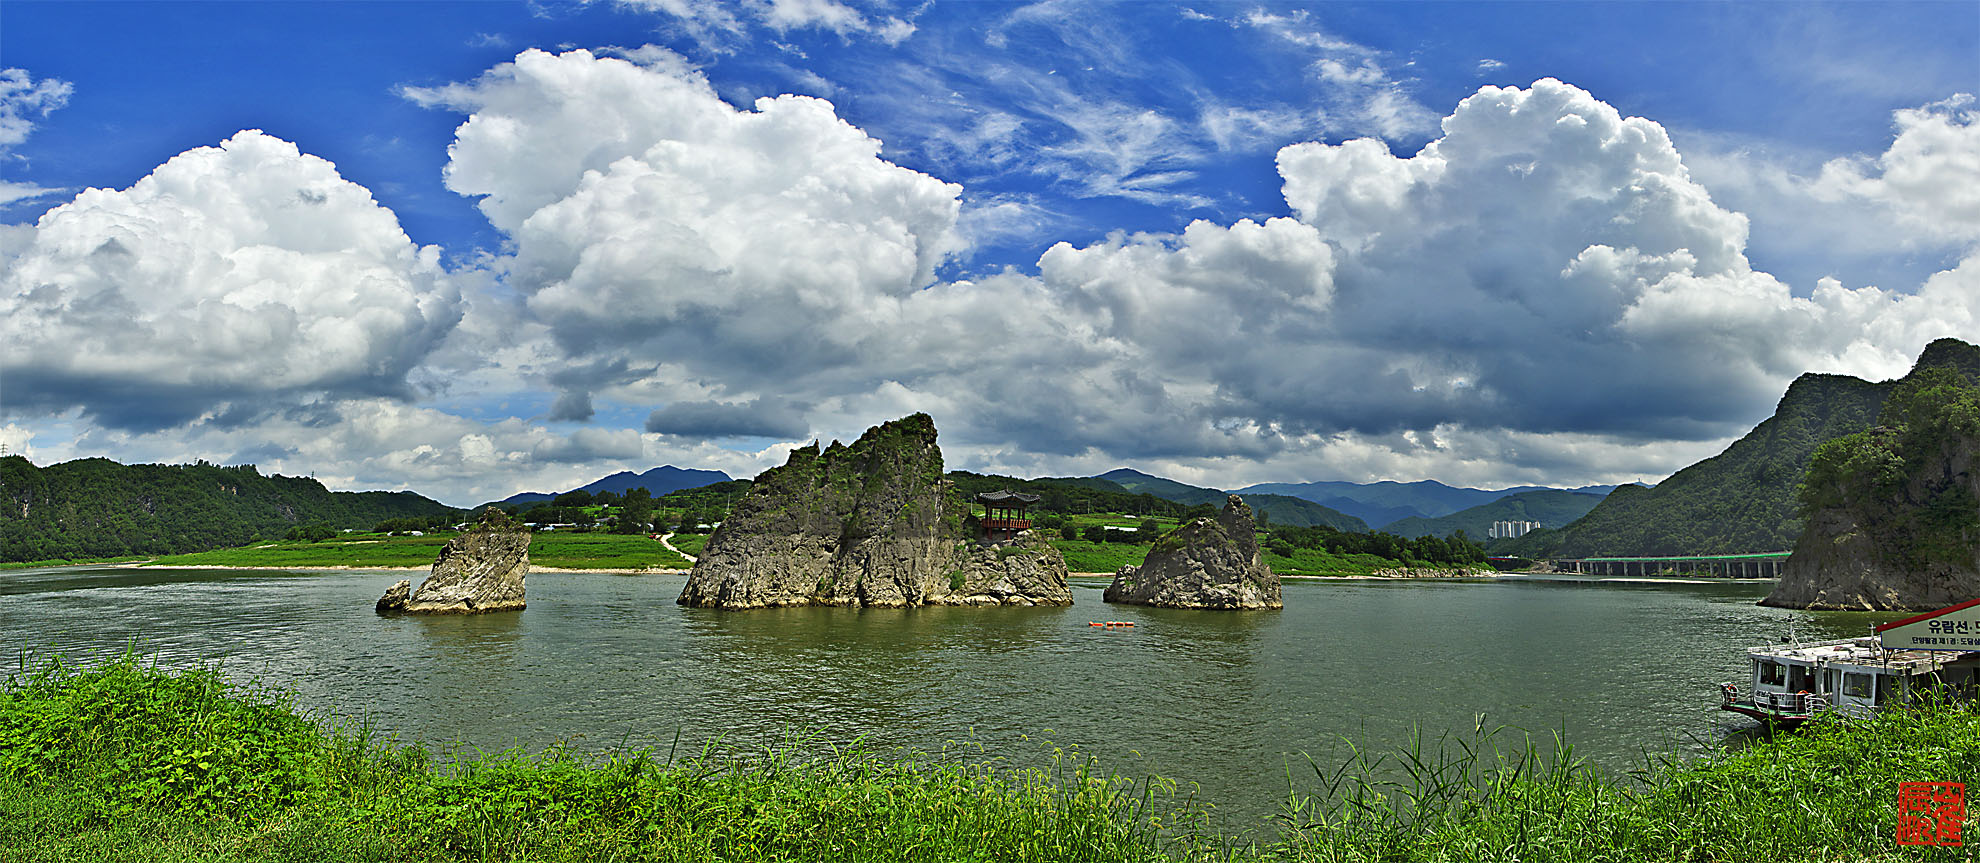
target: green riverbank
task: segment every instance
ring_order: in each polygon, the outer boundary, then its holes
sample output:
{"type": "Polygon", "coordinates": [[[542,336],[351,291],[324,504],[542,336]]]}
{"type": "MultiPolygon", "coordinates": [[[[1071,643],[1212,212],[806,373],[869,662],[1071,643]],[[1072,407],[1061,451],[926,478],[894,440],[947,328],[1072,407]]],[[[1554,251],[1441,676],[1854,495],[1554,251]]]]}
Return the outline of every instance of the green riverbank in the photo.
{"type": "MultiPolygon", "coordinates": [[[[148,565],[259,568],[430,568],[445,543],[455,535],[451,531],[416,536],[363,533],[344,534],[320,542],[298,541],[268,541],[240,547],[154,558],[148,565]]],[[[621,535],[602,533],[546,532],[533,535],[529,551],[532,567],[541,570],[563,569],[640,571],[657,569],[686,570],[689,562],[659,542],[644,535],[621,535]]]]}
{"type": "Polygon", "coordinates": [[[48,663],[11,676],[0,693],[0,850],[7,861],[128,860],[1122,860],[1192,859],[1460,861],[1969,860],[1964,848],[1901,848],[1894,843],[1896,782],[1980,779],[1980,715],[1969,709],[1932,708],[1851,724],[1832,722],[1697,762],[1652,759],[1628,777],[1599,773],[1551,744],[1548,757],[1518,733],[1484,728],[1334,765],[1299,765],[1290,775],[1295,790],[1274,835],[1227,837],[1204,831],[1201,809],[1167,783],[1109,778],[1071,757],[1039,771],[942,755],[881,755],[797,741],[776,752],[631,752],[596,761],[558,753],[469,753],[447,758],[357,729],[332,730],[298,715],[278,693],[228,688],[213,671],[168,672],[127,659],[85,670],[48,663]]]}

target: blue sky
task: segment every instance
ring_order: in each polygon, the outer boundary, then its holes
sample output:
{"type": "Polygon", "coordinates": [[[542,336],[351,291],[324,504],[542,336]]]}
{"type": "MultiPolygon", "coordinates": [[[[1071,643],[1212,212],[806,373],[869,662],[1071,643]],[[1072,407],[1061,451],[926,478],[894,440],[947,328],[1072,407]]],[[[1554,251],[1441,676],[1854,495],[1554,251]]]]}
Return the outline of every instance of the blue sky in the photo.
{"type": "Polygon", "coordinates": [[[935,414],[952,465],[1030,475],[1095,473],[1123,465],[1225,488],[1261,481],[1427,479],[1477,486],[1653,480],[1715,451],[1761,418],[1802,370],[1893,377],[1931,337],[1980,338],[1980,156],[1972,95],[1980,90],[1980,3],[1868,4],[1590,3],[912,3],[770,0],[742,3],[29,3],[0,6],[0,294],[12,346],[0,349],[0,440],[45,462],[98,454],[129,461],[247,461],[347,488],[410,487],[460,505],[666,462],[751,475],[803,439],[841,437],[913,409],[935,414]]]}

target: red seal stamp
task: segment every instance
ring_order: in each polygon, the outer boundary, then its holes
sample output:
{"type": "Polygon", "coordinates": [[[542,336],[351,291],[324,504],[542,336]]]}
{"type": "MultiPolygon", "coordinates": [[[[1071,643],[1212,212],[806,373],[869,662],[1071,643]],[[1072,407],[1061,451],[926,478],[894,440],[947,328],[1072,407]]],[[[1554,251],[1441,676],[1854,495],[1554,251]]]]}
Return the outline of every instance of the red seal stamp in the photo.
{"type": "Polygon", "coordinates": [[[1896,843],[1903,845],[1961,846],[1961,825],[1965,819],[1964,784],[1951,782],[1900,782],[1899,786],[1896,843]]]}

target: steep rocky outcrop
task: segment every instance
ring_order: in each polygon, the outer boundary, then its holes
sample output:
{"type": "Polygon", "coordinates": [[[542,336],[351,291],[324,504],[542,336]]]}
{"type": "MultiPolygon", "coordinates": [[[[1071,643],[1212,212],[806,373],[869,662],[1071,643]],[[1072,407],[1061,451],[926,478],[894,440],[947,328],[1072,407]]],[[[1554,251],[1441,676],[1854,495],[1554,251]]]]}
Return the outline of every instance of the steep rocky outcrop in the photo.
{"type": "MultiPolygon", "coordinates": [[[[1824,609],[1916,611],[1933,609],[1980,597],[1980,377],[1952,363],[1927,367],[1924,360],[1899,382],[1871,430],[1831,441],[1816,451],[1800,494],[1808,521],[1775,589],[1761,604],[1773,606],[1824,609]]],[[[1980,358],[1980,350],[1967,345],[1972,357],[1980,358]]],[[[1935,342],[1941,352],[1955,349],[1935,342]]]]}
{"type": "Polygon", "coordinates": [[[428,577],[414,591],[408,579],[394,584],[375,606],[380,613],[469,614],[525,609],[525,577],[529,568],[528,549],[532,535],[518,524],[477,528],[453,538],[441,550],[428,577]]]}
{"type": "Polygon", "coordinates": [[[707,543],[677,601],[683,605],[737,609],[809,605],[895,607],[930,605],[1070,605],[1063,558],[1043,538],[1023,536],[999,546],[985,547],[964,532],[962,517],[968,512],[945,479],[935,426],[925,413],[871,427],[850,447],[836,441],[821,449],[817,443],[793,451],[786,464],[760,474],[707,543]]]}
{"type": "MultiPolygon", "coordinates": [[[[1491,543],[1492,553],[1537,558],[1727,554],[1777,551],[1795,546],[1808,522],[1798,505],[1797,489],[1817,448],[1825,442],[1872,429],[1889,395],[1902,381],[1872,382],[1842,375],[1807,373],[1794,380],[1779,402],[1774,414],[1720,454],[1684,468],[1651,488],[1623,485],[1584,516],[1562,528],[1537,531],[1520,538],[1491,543]]],[[[1930,343],[1921,353],[1912,370],[1947,368],[1971,378],[1980,372],[1980,347],[1947,337],[1930,343]]]]}
{"type": "Polygon", "coordinates": [[[1282,607],[1280,580],[1264,562],[1256,542],[1253,512],[1240,497],[1231,494],[1217,519],[1198,518],[1159,538],[1140,566],[1123,566],[1102,596],[1106,602],[1181,608],[1216,609],[1274,609],[1282,607]]]}

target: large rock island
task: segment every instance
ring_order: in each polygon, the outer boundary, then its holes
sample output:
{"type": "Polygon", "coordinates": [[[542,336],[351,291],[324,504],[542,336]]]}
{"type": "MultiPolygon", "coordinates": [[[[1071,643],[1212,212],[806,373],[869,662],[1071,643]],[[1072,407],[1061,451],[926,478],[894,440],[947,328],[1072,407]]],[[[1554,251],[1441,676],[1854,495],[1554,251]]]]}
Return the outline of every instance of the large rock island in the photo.
{"type": "Polygon", "coordinates": [[[1945,338],[1931,345],[1911,372],[1892,391],[1872,429],[1824,443],[1814,454],[1800,492],[1807,523],[1775,589],[1761,604],[1812,609],[1922,611],[1980,598],[1980,399],[1980,348],[1945,338]]]}
{"type": "Polygon", "coordinates": [[[525,528],[498,515],[449,541],[437,557],[429,576],[413,591],[410,580],[402,580],[393,585],[375,606],[378,613],[471,614],[525,609],[525,578],[529,568],[528,550],[532,534],[525,528]]]}
{"type": "Polygon", "coordinates": [[[1230,495],[1218,518],[1198,517],[1158,539],[1142,564],[1122,567],[1102,596],[1105,602],[1180,608],[1250,610],[1283,608],[1280,580],[1264,561],[1256,541],[1254,516],[1250,507],[1237,495],[1230,495]]]}
{"type": "Polygon", "coordinates": [[[925,413],[871,427],[854,444],[811,445],[794,450],[785,465],[762,473],[709,539],[677,601],[682,605],[735,609],[812,605],[875,607],[907,607],[929,605],[1071,605],[1063,556],[1044,539],[1028,529],[993,543],[964,529],[968,509],[946,481],[934,423],[925,413]]]}

